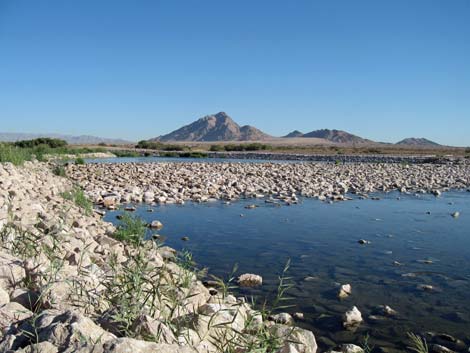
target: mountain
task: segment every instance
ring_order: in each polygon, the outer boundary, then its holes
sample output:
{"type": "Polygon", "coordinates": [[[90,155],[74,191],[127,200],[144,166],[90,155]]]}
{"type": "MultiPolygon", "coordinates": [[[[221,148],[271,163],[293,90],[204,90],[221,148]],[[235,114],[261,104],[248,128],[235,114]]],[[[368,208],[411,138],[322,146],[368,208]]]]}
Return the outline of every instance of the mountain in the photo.
{"type": "Polygon", "coordinates": [[[419,146],[430,146],[428,147],[437,146],[441,146],[441,145],[433,141],[429,140],[425,138],[406,138],[396,143],[396,145],[400,145],[419,146]]]}
{"type": "Polygon", "coordinates": [[[64,140],[69,144],[78,145],[90,145],[102,143],[111,144],[129,144],[133,142],[131,142],[120,139],[115,139],[84,135],[77,136],[49,133],[40,134],[38,133],[4,133],[0,132],[0,141],[7,142],[13,142],[21,140],[28,140],[43,137],[56,138],[64,140]]]}
{"type": "Polygon", "coordinates": [[[368,140],[341,130],[336,130],[322,129],[320,130],[316,130],[302,135],[302,137],[310,137],[321,138],[332,142],[339,143],[370,143],[373,141],[368,140]]]}
{"type": "Polygon", "coordinates": [[[220,112],[214,115],[208,115],[192,123],[174,131],[166,135],[160,136],[150,140],[153,141],[160,141],[164,142],[169,141],[257,141],[269,138],[271,137],[254,127],[247,125],[241,127],[235,122],[224,112],[220,112]]]}
{"type": "Polygon", "coordinates": [[[303,137],[304,134],[298,130],[295,130],[293,131],[288,134],[282,137],[285,138],[290,138],[303,137]]]}

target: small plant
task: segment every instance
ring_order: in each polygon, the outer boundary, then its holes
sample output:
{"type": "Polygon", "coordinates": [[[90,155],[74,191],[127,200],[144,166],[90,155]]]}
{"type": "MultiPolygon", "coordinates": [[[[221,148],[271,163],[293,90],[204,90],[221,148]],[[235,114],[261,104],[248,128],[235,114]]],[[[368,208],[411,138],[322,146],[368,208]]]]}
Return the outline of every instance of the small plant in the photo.
{"type": "Polygon", "coordinates": [[[56,165],[53,169],[53,174],[57,176],[66,177],[66,172],[64,166],[60,165],[56,165]]]}
{"type": "Polygon", "coordinates": [[[124,214],[121,219],[121,222],[113,236],[117,240],[123,241],[136,246],[140,245],[144,240],[147,229],[147,225],[145,221],[138,217],[127,214],[124,214]]]}
{"type": "Polygon", "coordinates": [[[231,272],[226,281],[223,279],[219,277],[213,275],[209,276],[216,282],[216,285],[219,290],[224,298],[228,295],[230,291],[237,288],[237,286],[233,285],[234,282],[236,278],[236,275],[235,275],[238,270],[238,264],[235,264],[233,267],[231,272]]]}
{"type": "Polygon", "coordinates": [[[76,158],[75,163],[75,164],[79,165],[83,165],[85,164],[85,160],[83,158],[80,157],[76,158]]]}
{"type": "Polygon", "coordinates": [[[366,333],[363,338],[362,341],[362,346],[364,353],[370,353],[373,351],[374,347],[375,346],[371,346],[369,342],[370,338],[370,337],[369,333],[366,333]]]}
{"type": "Polygon", "coordinates": [[[67,192],[62,193],[62,197],[67,200],[72,201],[79,207],[83,209],[87,215],[91,215],[93,211],[93,203],[87,198],[82,189],[81,189],[77,187],[72,190],[67,192]]]}
{"type": "Polygon", "coordinates": [[[417,353],[427,353],[429,352],[426,340],[420,336],[410,332],[410,333],[407,334],[411,342],[411,346],[409,348],[413,351],[417,353]]]}

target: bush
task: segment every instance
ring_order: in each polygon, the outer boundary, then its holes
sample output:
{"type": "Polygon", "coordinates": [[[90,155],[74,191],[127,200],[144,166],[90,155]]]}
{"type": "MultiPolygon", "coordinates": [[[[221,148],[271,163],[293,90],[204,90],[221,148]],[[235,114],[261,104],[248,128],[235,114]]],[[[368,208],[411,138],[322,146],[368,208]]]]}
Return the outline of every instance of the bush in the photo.
{"type": "Polygon", "coordinates": [[[66,177],[66,173],[65,169],[63,165],[56,165],[53,169],[53,174],[57,176],[66,177]]]}
{"type": "Polygon", "coordinates": [[[221,151],[225,151],[225,150],[224,146],[220,145],[211,145],[210,147],[210,151],[217,152],[221,151]]]}
{"type": "Polygon", "coordinates": [[[15,142],[14,145],[21,148],[33,148],[42,145],[44,145],[50,148],[58,148],[67,146],[67,142],[65,140],[50,138],[36,138],[38,139],[27,140],[23,140],[15,142]]]}
{"type": "Polygon", "coordinates": [[[212,145],[210,148],[211,151],[225,151],[229,152],[236,151],[253,151],[266,150],[271,148],[271,146],[265,144],[257,143],[252,143],[250,144],[241,144],[235,145],[237,144],[217,145],[212,145]]]}
{"type": "Polygon", "coordinates": [[[141,157],[141,155],[140,153],[136,151],[122,150],[119,150],[111,152],[118,157],[141,157]]]}
{"type": "Polygon", "coordinates": [[[79,165],[83,165],[85,164],[85,160],[83,158],[80,157],[76,158],[75,163],[75,164],[79,165]]]}
{"type": "Polygon", "coordinates": [[[62,197],[67,200],[73,201],[76,205],[84,210],[86,215],[91,215],[93,211],[93,203],[87,198],[82,189],[81,189],[77,187],[72,190],[67,192],[62,193],[62,197]]]}
{"type": "Polygon", "coordinates": [[[117,229],[113,235],[115,239],[129,243],[133,245],[138,245],[142,243],[145,237],[147,229],[147,224],[141,218],[127,214],[124,214],[120,220],[120,224],[117,229]]]}
{"type": "Polygon", "coordinates": [[[166,151],[182,151],[190,149],[190,148],[185,146],[179,145],[170,144],[166,144],[159,142],[142,140],[137,143],[136,148],[148,149],[166,151]]]}

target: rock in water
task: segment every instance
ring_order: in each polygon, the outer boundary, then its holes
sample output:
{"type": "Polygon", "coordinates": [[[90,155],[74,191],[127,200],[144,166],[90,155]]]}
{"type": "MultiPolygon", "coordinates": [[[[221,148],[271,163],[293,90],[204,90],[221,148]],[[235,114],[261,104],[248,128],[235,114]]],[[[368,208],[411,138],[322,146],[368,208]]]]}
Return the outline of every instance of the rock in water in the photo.
{"type": "Polygon", "coordinates": [[[331,350],[327,351],[327,353],[364,353],[364,352],[363,348],[353,344],[343,344],[339,346],[338,346],[331,350]]]}
{"type": "Polygon", "coordinates": [[[460,215],[460,213],[459,212],[455,212],[450,215],[454,218],[458,218],[460,215]]]}
{"type": "Polygon", "coordinates": [[[340,299],[344,299],[348,297],[352,292],[352,288],[350,284],[343,284],[345,285],[341,285],[339,291],[338,296],[340,299]]]}
{"type": "Polygon", "coordinates": [[[155,220],[151,222],[150,227],[150,228],[155,229],[159,229],[163,228],[163,224],[159,221],[157,220],[155,220]]]}
{"type": "Polygon", "coordinates": [[[241,287],[254,287],[261,286],[262,284],[262,277],[258,275],[254,274],[250,274],[246,273],[248,274],[243,274],[239,277],[238,282],[241,287]]]}
{"type": "Polygon", "coordinates": [[[360,312],[356,306],[353,306],[352,308],[343,315],[343,326],[346,328],[354,328],[360,325],[361,322],[363,321],[361,312],[360,312]]]}

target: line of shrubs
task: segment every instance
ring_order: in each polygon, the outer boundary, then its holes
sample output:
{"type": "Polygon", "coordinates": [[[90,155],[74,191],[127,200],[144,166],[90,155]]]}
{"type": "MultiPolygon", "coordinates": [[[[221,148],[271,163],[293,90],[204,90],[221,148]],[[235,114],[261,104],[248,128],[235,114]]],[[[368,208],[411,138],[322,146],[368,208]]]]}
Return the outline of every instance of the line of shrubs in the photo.
{"type": "Polygon", "coordinates": [[[182,151],[189,150],[190,148],[186,146],[179,145],[173,144],[166,144],[159,142],[142,140],[137,143],[136,148],[148,149],[166,151],[182,151]]]}
{"type": "Polygon", "coordinates": [[[272,149],[270,145],[258,143],[251,143],[249,144],[233,144],[215,145],[211,145],[210,147],[210,151],[214,152],[223,151],[227,152],[238,151],[256,151],[272,149]]]}
{"type": "Polygon", "coordinates": [[[34,159],[41,161],[44,161],[46,155],[82,154],[86,153],[105,152],[105,149],[101,148],[70,148],[65,140],[46,138],[36,138],[38,139],[15,141],[17,142],[8,142],[0,143],[0,163],[6,162],[10,162],[16,165],[21,165],[26,161],[30,161],[34,159]]]}

